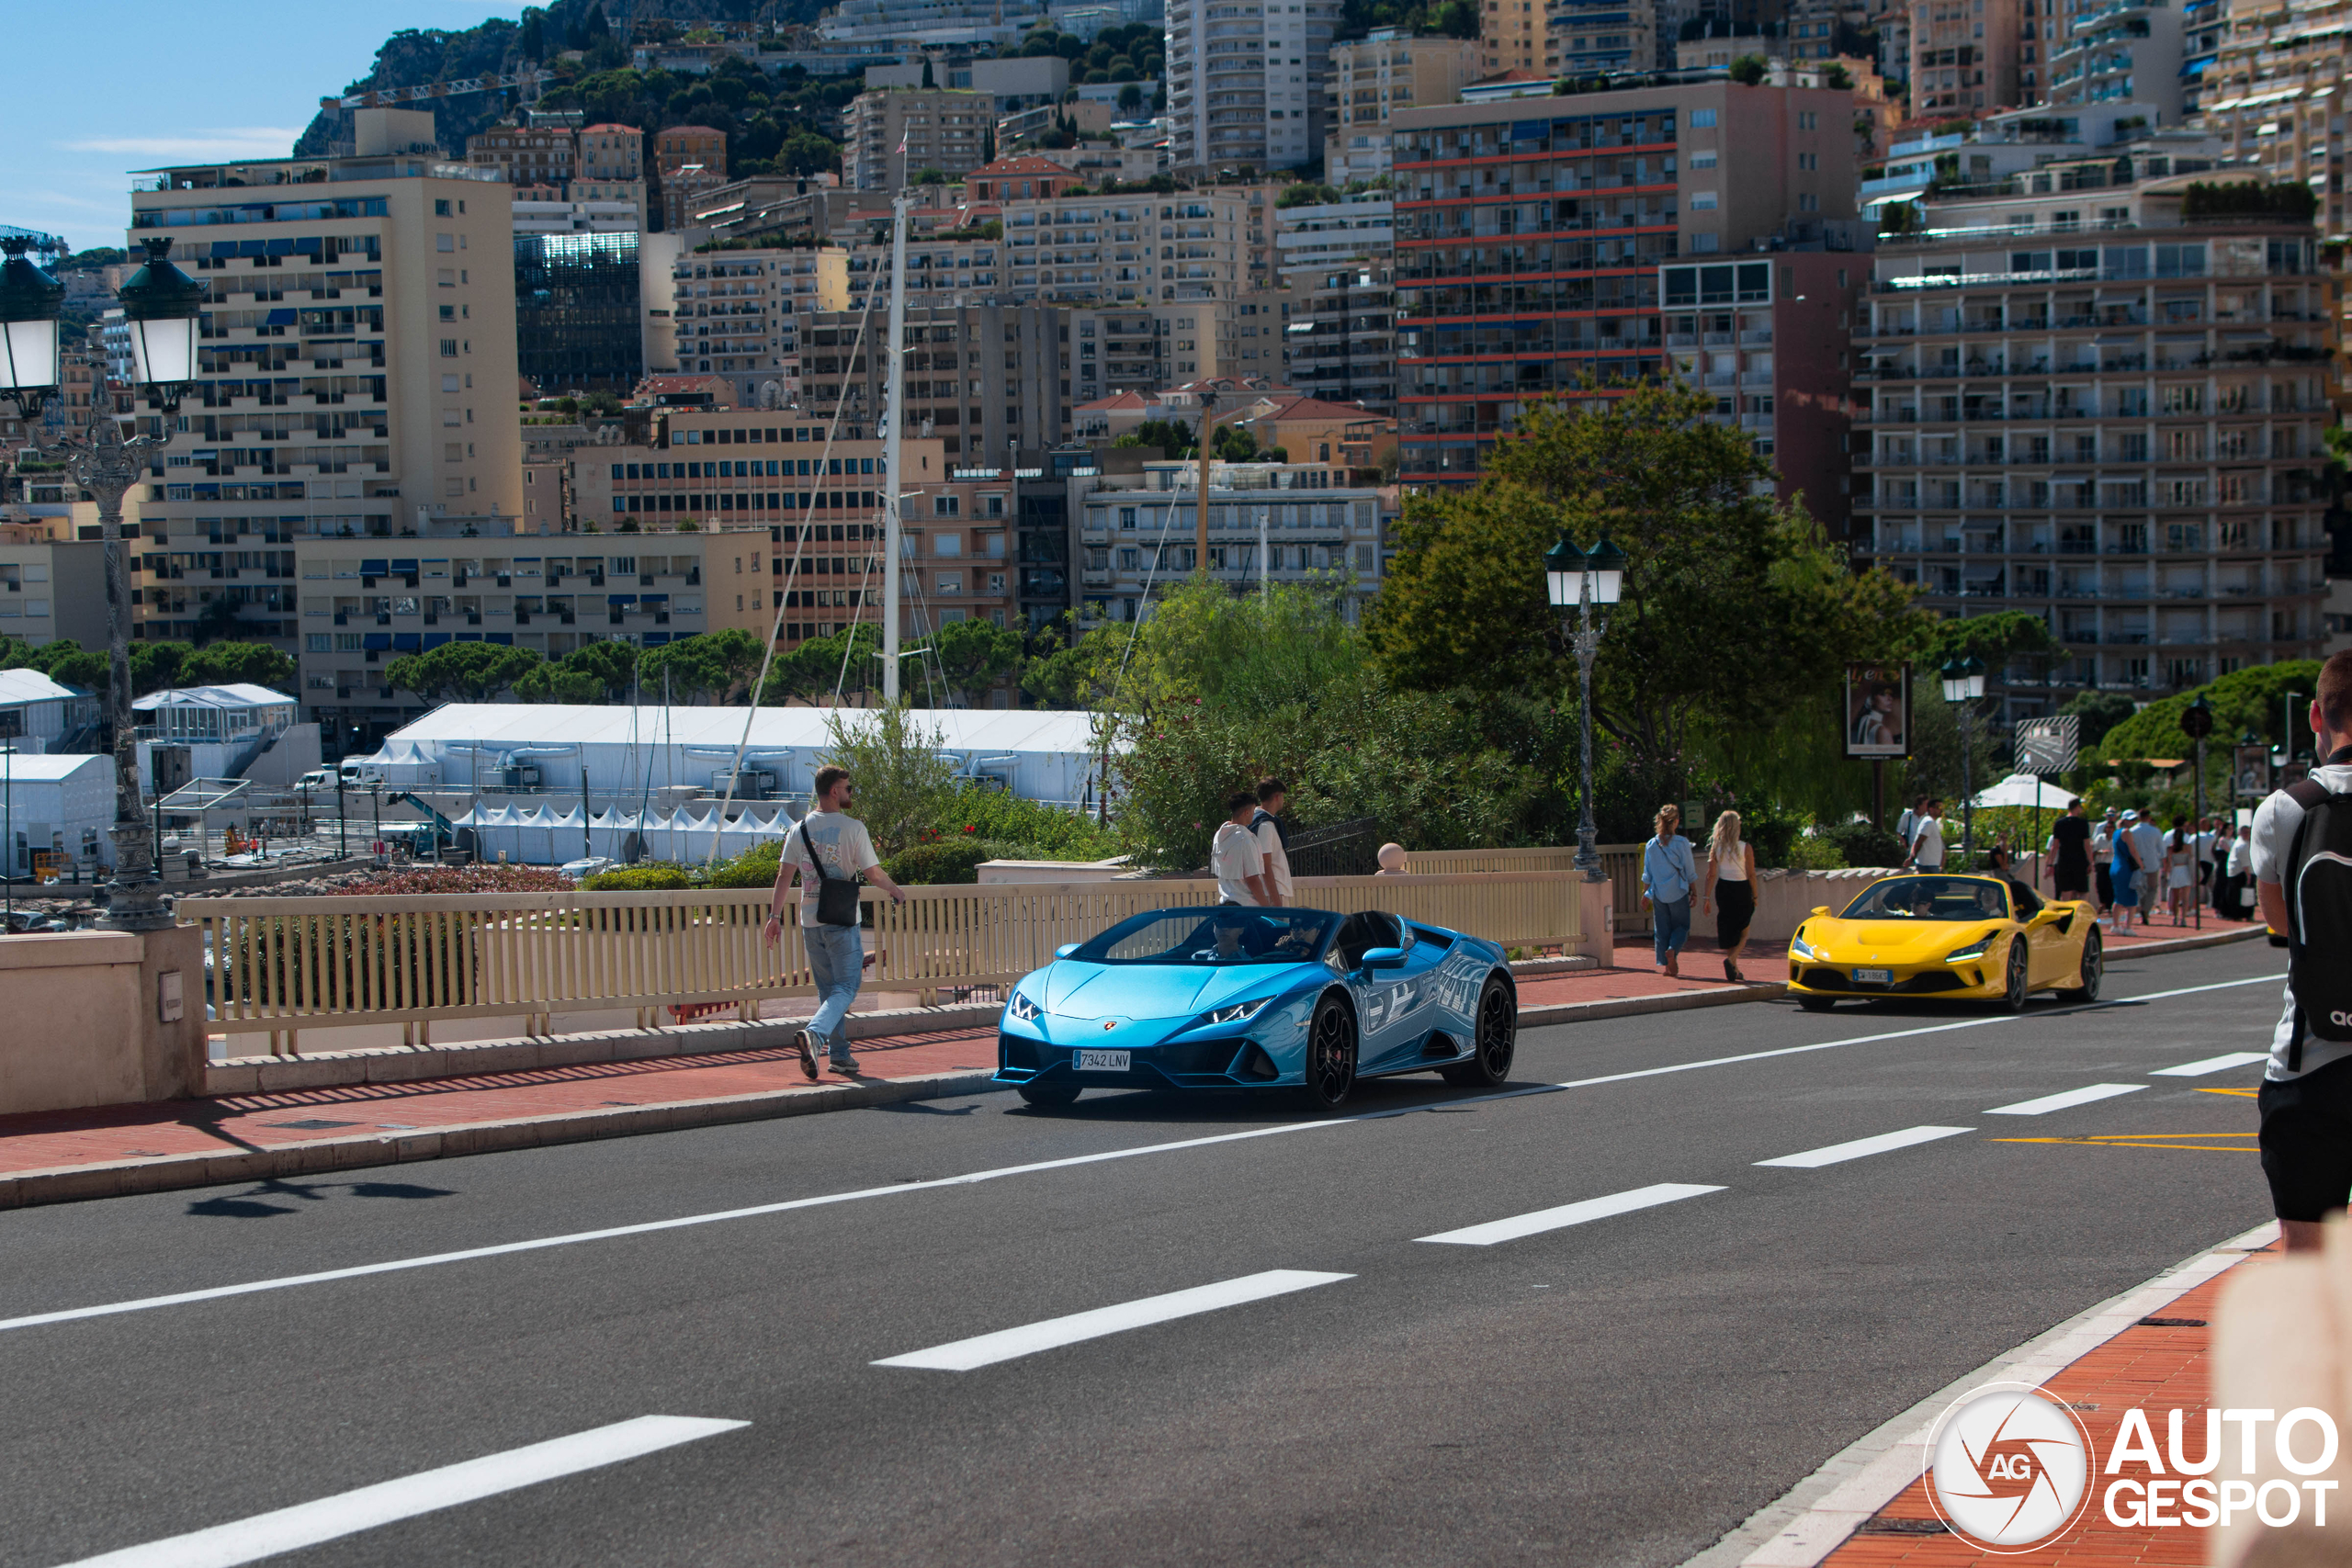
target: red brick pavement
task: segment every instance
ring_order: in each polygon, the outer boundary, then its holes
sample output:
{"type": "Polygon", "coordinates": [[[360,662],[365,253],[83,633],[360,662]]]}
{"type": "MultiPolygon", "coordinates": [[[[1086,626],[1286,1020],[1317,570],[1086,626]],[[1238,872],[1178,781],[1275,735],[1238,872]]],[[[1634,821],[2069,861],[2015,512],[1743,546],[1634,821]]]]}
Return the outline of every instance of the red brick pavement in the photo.
{"type": "MultiPolygon", "coordinates": [[[[2055,1544],[2023,1553],[1999,1554],[1979,1551],[1949,1533],[1901,1534],[1902,1522],[1934,1521],[1923,1481],[1915,1481],[1823,1562],[1823,1568],[1996,1568],[2025,1563],[2033,1568],[2088,1568],[2092,1565],[2144,1564],[2197,1568],[2205,1562],[2207,1532],[2192,1528],[2118,1528],[2105,1519],[2096,1489],[2078,1523],[2055,1544]]],[[[2044,1387],[2076,1409],[2091,1436],[2096,1455],[2109,1451],[2127,1410],[2202,1412],[2209,1397],[2208,1327],[2137,1325],[2073,1363],[2044,1387]]],[[[2209,1321],[2228,1272],[2198,1286],[2154,1314],[2165,1320],[2209,1321]]],[[[2160,1434],[2165,1425],[2161,1414],[2151,1417],[2160,1434]]],[[[2202,1429],[2193,1416],[2188,1429],[2202,1429]]]]}

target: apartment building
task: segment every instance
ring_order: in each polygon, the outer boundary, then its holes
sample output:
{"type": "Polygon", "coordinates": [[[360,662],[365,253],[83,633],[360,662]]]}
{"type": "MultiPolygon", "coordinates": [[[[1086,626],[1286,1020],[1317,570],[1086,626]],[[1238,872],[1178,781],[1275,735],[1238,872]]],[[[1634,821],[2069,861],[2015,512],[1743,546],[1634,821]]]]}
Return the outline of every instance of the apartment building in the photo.
{"type": "Polygon", "coordinates": [[[1164,385],[1158,320],[1148,308],[1113,307],[1070,310],[1074,353],[1072,360],[1073,406],[1121,392],[1150,392],[1164,385]]]}
{"type": "Polygon", "coordinates": [[[580,162],[578,133],[561,127],[526,128],[502,123],[467,139],[466,157],[469,164],[498,170],[498,177],[512,185],[565,186],[574,176],[580,162]]]}
{"type": "Polygon", "coordinates": [[[642,324],[642,234],[634,227],[597,232],[515,233],[512,241],[516,323],[516,370],[545,396],[564,391],[605,390],[626,393],[645,373],[642,324]]]}
{"type": "Polygon", "coordinates": [[[108,637],[103,542],[44,536],[49,529],[17,525],[0,525],[0,636],[38,647],[64,637],[85,648],[102,648],[108,637]]]}
{"type": "Polygon", "coordinates": [[[583,127],[576,135],[575,178],[591,182],[642,182],[645,178],[644,133],[637,127],[607,122],[583,127]]]}
{"type": "Polygon", "coordinates": [[[1249,292],[1228,299],[1208,299],[1154,307],[1163,386],[1216,378],[1272,383],[1281,378],[1288,349],[1283,336],[1289,321],[1290,298],[1280,290],[1249,292]]]}
{"type": "Polygon", "coordinates": [[[1550,0],[1481,0],[1478,42],[1481,50],[1481,77],[1493,78],[1515,69],[1533,75],[1547,74],[1556,62],[1547,32],[1550,0]]]}
{"type": "Polygon", "coordinates": [[[1279,277],[1288,296],[1283,379],[1307,395],[1394,412],[1396,390],[1394,286],[1394,206],[1386,192],[1370,192],[1335,203],[1313,203],[1276,210],[1279,277]]]}
{"type": "Polygon", "coordinates": [[[1481,46],[1478,40],[1438,37],[1416,38],[1403,28],[1374,28],[1366,39],[1333,44],[1330,52],[1330,128],[1325,141],[1325,178],[1336,186],[1388,174],[1391,164],[1389,120],[1396,108],[1455,102],[1462,87],[1480,76],[1481,46]]]}
{"type": "Polygon", "coordinates": [[[914,174],[937,168],[953,179],[980,168],[987,161],[987,132],[993,123],[992,98],[985,93],[933,87],[877,89],[861,94],[845,111],[842,184],[852,189],[896,192],[910,185],[914,174]]]}
{"type": "MultiPolygon", "coordinates": [[[[1015,474],[1012,467],[951,468],[946,479],[911,485],[901,499],[902,633],[910,639],[922,639],[942,626],[971,618],[1018,629],[1023,626],[1018,581],[1015,474]]],[[[1017,687],[1002,682],[985,699],[984,706],[1012,706],[1017,687]]],[[[916,679],[911,666],[904,679],[916,679]]]]}
{"type": "Polygon", "coordinates": [[[657,132],[654,139],[654,160],[660,190],[664,228],[673,231],[685,228],[694,204],[706,194],[729,183],[725,133],[707,126],[672,126],[657,132]]]}
{"type": "MultiPolygon", "coordinates": [[[[223,597],[241,606],[240,633],[296,651],[298,540],[389,535],[441,515],[515,515],[522,510],[520,435],[513,404],[518,377],[510,189],[495,170],[405,151],[432,141],[432,116],[418,110],[358,110],[354,155],[171,166],[140,177],[133,191],[130,241],[172,236],[177,263],[209,288],[199,381],[181,404],[177,431],[153,478],[130,496],[143,543],[134,560],[134,636],[188,640],[207,600],[223,597]]],[[[143,426],[160,424],[155,410],[143,408],[143,426]]],[[[336,704],[313,716],[332,723],[336,704]]]]}
{"type": "Polygon", "coordinates": [[[735,389],[735,400],[745,408],[788,400],[798,386],[800,345],[797,324],[803,313],[848,310],[851,304],[851,254],[839,246],[808,246],[683,252],[670,268],[673,294],[671,321],[678,371],[726,377],[735,389]]]}
{"type": "MultiPolygon", "coordinates": [[[[1067,437],[1072,397],[1070,321],[1067,312],[1044,306],[921,305],[910,301],[904,313],[908,345],[903,369],[909,437],[936,438],[948,462],[976,468],[1010,456],[1016,446],[1052,446],[1067,437]]],[[[801,318],[804,396],[809,409],[829,414],[846,393],[849,423],[863,427],[879,423],[887,375],[887,319],[878,308],[870,324],[855,312],[820,312],[801,318]],[[857,347],[862,324],[866,330],[864,349],[857,347]]],[[[906,483],[926,482],[920,468],[909,468],[906,483]]]]}
{"type": "Polygon", "coordinates": [[[2021,105],[2024,6],[2051,4],[2053,0],[1912,0],[1909,8],[1909,81],[1914,118],[1958,118],[2021,105]]]}
{"type": "Polygon", "coordinates": [[[2075,688],[2154,693],[2199,683],[2243,666],[2315,655],[2323,638],[2324,363],[2329,353],[2328,295],[2311,227],[2290,220],[2182,220],[2183,175],[2089,191],[2068,188],[2079,167],[2058,164],[2014,182],[2016,194],[1930,204],[1921,237],[1883,237],[1873,263],[1867,365],[1856,377],[1861,435],[1857,533],[1875,563],[1925,588],[1927,605],[1948,615],[2018,608],[2045,617],[2063,651],[2043,688],[2021,667],[2001,680],[2012,716],[2043,711],[2075,688]]]}
{"type": "Polygon", "coordinates": [[[2145,4],[2111,5],[2066,18],[2055,47],[2029,41],[2021,46],[2024,101],[2066,107],[2128,101],[2145,108],[2154,125],[2180,127],[2184,111],[2184,11],[2167,0],[2152,0],[2145,4]],[[2036,99],[2037,48],[2047,54],[2047,84],[2036,99]]]}
{"type": "Polygon", "coordinates": [[[2352,4],[2340,0],[2307,0],[2292,6],[2274,0],[2226,9],[2212,65],[2199,94],[2199,127],[2219,138],[2225,161],[2278,184],[2307,184],[2318,200],[2321,233],[2339,236],[2346,231],[2343,124],[2347,51],[2352,50],[2352,4]]]}
{"type": "Polygon", "coordinates": [[[1659,28],[1658,6],[1651,0],[1550,0],[1544,35],[1544,73],[1574,79],[1622,72],[1651,70],[1660,63],[1658,51],[1659,28]]]}
{"type": "MultiPolygon", "coordinates": [[[[1387,495],[1376,488],[1351,487],[1345,468],[1321,463],[1235,464],[1213,460],[1210,466],[1208,576],[1241,592],[1265,581],[1328,584],[1352,622],[1378,589],[1387,495]]],[[[1138,473],[1091,472],[1069,479],[1069,509],[1075,525],[1081,627],[1141,619],[1158,597],[1199,570],[1196,463],[1147,462],[1138,473]]]]}
{"type": "Polygon", "coordinates": [[[1332,37],[1343,7],[1333,0],[1308,0],[1295,7],[1209,0],[1170,0],[1166,14],[1170,161],[1179,170],[1263,170],[1306,166],[1321,155],[1327,127],[1326,92],[1332,37]]]}
{"type": "MultiPolygon", "coordinates": [[[[1669,372],[1657,274],[1664,264],[1746,252],[1849,251],[1859,243],[1851,96],[1830,89],[1750,87],[1721,82],[1404,110],[1395,120],[1398,403],[1404,482],[1438,483],[1475,479],[1485,450],[1511,428],[1523,401],[1597,382],[1647,380],[1669,372]]],[[[1833,365],[1846,324],[1830,315],[1822,322],[1833,365]]]]}

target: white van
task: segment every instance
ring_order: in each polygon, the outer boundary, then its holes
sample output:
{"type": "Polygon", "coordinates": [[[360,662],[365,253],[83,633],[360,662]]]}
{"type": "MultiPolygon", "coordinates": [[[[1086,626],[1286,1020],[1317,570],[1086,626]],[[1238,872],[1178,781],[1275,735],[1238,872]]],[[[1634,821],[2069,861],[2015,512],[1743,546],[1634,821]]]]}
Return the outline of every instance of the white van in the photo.
{"type": "Polygon", "coordinates": [[[385,773],[381,765],[368,762],[346,761],[340,765],[340,775],[345,789],[367,789],[387,783],[385,773]]]}

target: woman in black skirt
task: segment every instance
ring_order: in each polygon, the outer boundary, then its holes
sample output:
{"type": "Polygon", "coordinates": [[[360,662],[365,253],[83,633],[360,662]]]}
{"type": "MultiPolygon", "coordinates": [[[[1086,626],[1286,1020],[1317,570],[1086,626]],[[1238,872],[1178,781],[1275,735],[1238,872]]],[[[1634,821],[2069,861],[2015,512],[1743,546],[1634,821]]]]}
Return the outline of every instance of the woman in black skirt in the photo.
{"type": "Polygon", "coordinates": [[[1713,829],[1703,878],[1702,912],[1712,907],[1717,914],[1719,943],[1723,951],[1725,977],[1733,981],[1742,980],[1737,963],[1756,908],[1754,850],[1740,839],[1741,820],[1736,810],[1720,812],[1713,829]]]}

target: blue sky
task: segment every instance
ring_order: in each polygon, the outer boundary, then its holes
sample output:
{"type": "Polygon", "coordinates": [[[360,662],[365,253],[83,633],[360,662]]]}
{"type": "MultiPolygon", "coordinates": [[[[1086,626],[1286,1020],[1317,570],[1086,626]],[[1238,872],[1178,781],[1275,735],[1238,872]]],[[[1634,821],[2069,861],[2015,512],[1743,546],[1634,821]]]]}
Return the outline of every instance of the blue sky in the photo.
{"type": "Polygon", "coordinates": [[[492,16],[519,17],[522,0],[246,0],[229,6],[134,0],[24,0],[8,7],[9,90],[0,94],[0,145],[11,150],[0,171],[0,223],[62,234],[77,248],[124,243],[130,170],[186,160],[285,155],[324,96],[367,73],[381,40],[401,28],[462,29],[492,16]]]}

